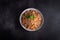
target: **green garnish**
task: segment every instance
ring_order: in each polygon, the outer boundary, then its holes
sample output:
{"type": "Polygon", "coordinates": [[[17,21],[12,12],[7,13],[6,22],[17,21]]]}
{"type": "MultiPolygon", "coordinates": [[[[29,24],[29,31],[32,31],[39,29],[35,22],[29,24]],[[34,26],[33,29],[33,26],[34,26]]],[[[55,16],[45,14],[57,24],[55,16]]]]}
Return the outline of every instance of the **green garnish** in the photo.
{"type": "Polygon", "coordinates": [[[27,19],[31,17],[30,16],[28,13],[26,16],[27,19]]]}
{"type": "Polygon", "coordinates": [[[30,18],[33,19],[34,19],[34,15],[31,15],[30,18]]]}
{"type": "Polygon", "coordinates": [[[31,18],[29,19],[34,19],[34,15],[29,15],[28,13],[26,16],[27,19],[31,18]]]}

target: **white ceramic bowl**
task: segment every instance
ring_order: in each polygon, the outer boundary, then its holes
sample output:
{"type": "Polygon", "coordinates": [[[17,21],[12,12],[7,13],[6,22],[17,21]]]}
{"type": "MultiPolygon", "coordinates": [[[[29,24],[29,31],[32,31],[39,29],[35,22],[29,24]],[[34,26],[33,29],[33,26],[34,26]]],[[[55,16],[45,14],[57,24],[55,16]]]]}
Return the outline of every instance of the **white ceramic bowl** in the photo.
{"type": "Polygon", "coordinates": [[[30,31],[35,31],[39,30],[42,26],[44,22],[44,18],[42,14],[38,9],[32,8],[28,8],[24,10],[20,15],[19,20],[21,25],[25,30],[30,31]],[[23,14],[27,11],[29,10],[35,10],[39,12],[42,17],[43,21],[42,19],[42,25],[41,23],[40,27],[35,30],[31,30],[26,28],[22,23],[21,19],[23,14]]]}

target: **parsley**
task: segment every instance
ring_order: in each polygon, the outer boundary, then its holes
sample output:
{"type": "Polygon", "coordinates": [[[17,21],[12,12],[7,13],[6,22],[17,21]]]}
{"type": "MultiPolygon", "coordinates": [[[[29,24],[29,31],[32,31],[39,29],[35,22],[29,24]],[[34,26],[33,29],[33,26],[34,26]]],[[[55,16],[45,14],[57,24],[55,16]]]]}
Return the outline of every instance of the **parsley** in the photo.
{"type": "Polygon", "coordinates": [[[29,19],[34,19],[34,15],[29,15],[28,13],[26,16],[27,19],[31,18],[29,19]]]}
{"type": "Polygon", "coordinates": [[[31,17],[30,16],[28,13],[26,16],[27,19],[31,17]]]}
{"type": "Polygon", "coordinates": [[[31,15],[30,18],[33,19],[34,19],[34,15],[31,15]]]}

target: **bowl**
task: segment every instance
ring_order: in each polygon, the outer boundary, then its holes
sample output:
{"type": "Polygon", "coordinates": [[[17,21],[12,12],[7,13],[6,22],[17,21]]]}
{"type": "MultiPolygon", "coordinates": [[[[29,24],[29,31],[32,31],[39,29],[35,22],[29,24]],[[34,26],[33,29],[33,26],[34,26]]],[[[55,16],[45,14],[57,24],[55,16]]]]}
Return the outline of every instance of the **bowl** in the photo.
{"type": "Polygon", "coordinates": [[[28,8],[24,10],[20,15],[19,20],[21,25],[25,30],[30,31],[36,31],[40,29],[41,29],[42,26],[44,22],[44,18],[43,15],[40,10],[33,8],[28,8]],[[40,15],[42,19],[42,23],[41,24],[37,29],[33,30],[26,28],[22,23],[22,16],[26,11],[30,11],[28,10],[34,10],[38,12],[39,12],[40,15]]]}

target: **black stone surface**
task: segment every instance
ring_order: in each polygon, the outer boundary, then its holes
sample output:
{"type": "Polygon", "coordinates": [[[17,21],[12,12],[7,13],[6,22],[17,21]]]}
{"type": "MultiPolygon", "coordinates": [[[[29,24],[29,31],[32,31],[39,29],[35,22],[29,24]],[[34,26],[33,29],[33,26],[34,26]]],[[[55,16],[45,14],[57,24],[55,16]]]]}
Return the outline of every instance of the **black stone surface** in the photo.
{"type": "Polygon", "coordinates": [[[58,0],[0,0],[0,40],[4,40],[2,39],[6,40],[4,39],[9,40],[60,40],[60,1],[58,0]],[[27,8],[34,8],[39,9],[42,13],[44,17],[44,23],[41,29],[37,31],[33,32],[29,32],[23,29],[20,24],[19,21],[19,17],[22,11],[26,9],[27,8]]]}

